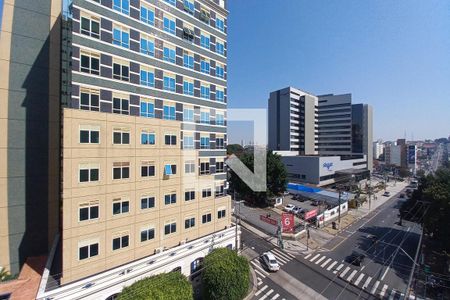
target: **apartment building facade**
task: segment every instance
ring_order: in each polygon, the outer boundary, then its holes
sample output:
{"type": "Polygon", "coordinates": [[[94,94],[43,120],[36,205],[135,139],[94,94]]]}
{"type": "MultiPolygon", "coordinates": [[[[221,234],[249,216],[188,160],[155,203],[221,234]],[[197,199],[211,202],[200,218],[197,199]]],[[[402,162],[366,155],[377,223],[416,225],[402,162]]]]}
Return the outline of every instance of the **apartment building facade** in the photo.
{"type": "Polygon", "coordinates": [[[63,110],[63,192],[62,241],[63,249],[61,282],[67,283],[171,248],[227,228],[230,224],[230,199],[225,193],[226,176],[224,166],[226,139],[226,81],[227,77],[226,54],[227,11],[221,1],[104,1],[74,0],[71,4],[71,53],[70,86],[67,105],[63,110]]]}

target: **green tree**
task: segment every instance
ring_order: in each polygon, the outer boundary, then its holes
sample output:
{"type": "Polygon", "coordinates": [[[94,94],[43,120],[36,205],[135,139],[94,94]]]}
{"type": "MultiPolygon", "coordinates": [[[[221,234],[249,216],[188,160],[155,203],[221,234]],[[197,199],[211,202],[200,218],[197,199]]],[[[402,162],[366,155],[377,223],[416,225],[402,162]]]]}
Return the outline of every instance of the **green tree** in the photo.
{"type": "Polygon", "coordinates": [[[213,300],[241,300],[247,295],[250,281],[250,273],[249,263],[246,258],[227,248],[219,248],[214,250],[204,258],[204,269],[202,274],[203,292],[204,299],[213,300]]]}
{"type": "Polygon", "coordinates": [[[235,154],[238,158],[239,157],[244,153],[244,149],[241,145],[237,144],[230,144],[226,146],[227,151],[227,155],[235,154]]]}
{"type": "MultiPolygon", "coordinates": [[[[266,205],[266,200],[281,194],[285,191],[288,183],[287,176],[287,171],[281,159],[281,156],[270,151],[267,151],[267,190],[264,192],[255,192],[247,186],[243,180],[232,171],[230,173],[230,179],[231,187],[237,191],[242,198],[254,204],[262,206],[266,205]]],[[[249,169],[253,171],[254,159],[253,153],[245,152],[240,156],[240,159],[249,169]]]]}
{"type": "Polygon", "coordinates": [[[164,273],[149,277],[138,281],[123,290],[119,296],[118,300],[188,300],[193,299],[193,292],[192,285],[184,275],[179,272],[171,272],[169,273],[164,273]]]}

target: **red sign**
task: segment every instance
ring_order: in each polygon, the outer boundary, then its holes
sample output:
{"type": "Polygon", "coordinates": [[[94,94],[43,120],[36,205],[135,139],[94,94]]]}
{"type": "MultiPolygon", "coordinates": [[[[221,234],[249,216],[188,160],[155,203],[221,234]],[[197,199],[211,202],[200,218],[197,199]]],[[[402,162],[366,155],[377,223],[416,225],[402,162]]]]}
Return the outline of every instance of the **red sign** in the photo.
{"type": "Polygon", "coordinates": [[[278,224],[277,220],[271,218],[263,215],[260,215],[260,220],[261,220],[272,225],[277,226],[277,222],[278,224]]]}
{"type": "Polygon", "coordinates": [[[290,213],[282,213],[282,231],[285,232],[293,232],[294,230],[294,215],[290,213]]]}
{"type": "Polygon", "coordinates": [[[306,212],[305,216],[305,220],[307,220],[313,217],[317,216],[317,214],[318,210],[316,209],[306,212]]]}

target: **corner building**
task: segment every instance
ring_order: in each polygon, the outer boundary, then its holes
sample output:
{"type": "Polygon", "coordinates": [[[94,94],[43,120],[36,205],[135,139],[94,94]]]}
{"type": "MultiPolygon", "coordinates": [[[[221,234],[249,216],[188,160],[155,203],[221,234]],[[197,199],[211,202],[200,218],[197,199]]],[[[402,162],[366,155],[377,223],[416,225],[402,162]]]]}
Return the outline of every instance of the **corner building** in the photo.
{"type": "Polygon", "coordinates": [[[230,227],[231,201],[225,190],[226,173],[224,167],[227,139],[226,130],[227,84],[227,11],[223,0],[96,0],[74,0],[69,5],[69,17],[63,28],[62,81],[62,215],[61,228],[62,254],[61,283],[68,283],[172,248],[223,230],[230,227]]]}

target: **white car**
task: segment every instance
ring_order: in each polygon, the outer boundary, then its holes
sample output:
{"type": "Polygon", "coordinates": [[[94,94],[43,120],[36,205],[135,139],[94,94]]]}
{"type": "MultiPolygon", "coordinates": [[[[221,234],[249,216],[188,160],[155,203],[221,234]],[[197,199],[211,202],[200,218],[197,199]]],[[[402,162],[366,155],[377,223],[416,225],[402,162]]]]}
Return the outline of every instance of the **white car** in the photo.
{"type": "Polygon", "coordinates": [[[303,208],[295,206],[292,210],[291,212],[297,215],[303,212],[304,210],[303,208]]]}
{"type": "Polygon", "coordinates": [[[273,254],[269,251],[268,252],[264,252],[261,257],[263,261],[269,270],[275,272],[279,270],[280,268],[279,264],[277,261],[277,260],[273,254]]]}
{"type": "Polygon", "coordinates": [[[292,204],[287,204],[284,208],[285,211],[288,212],[292,212],[292,211],[296,206],[292,204]]]}

